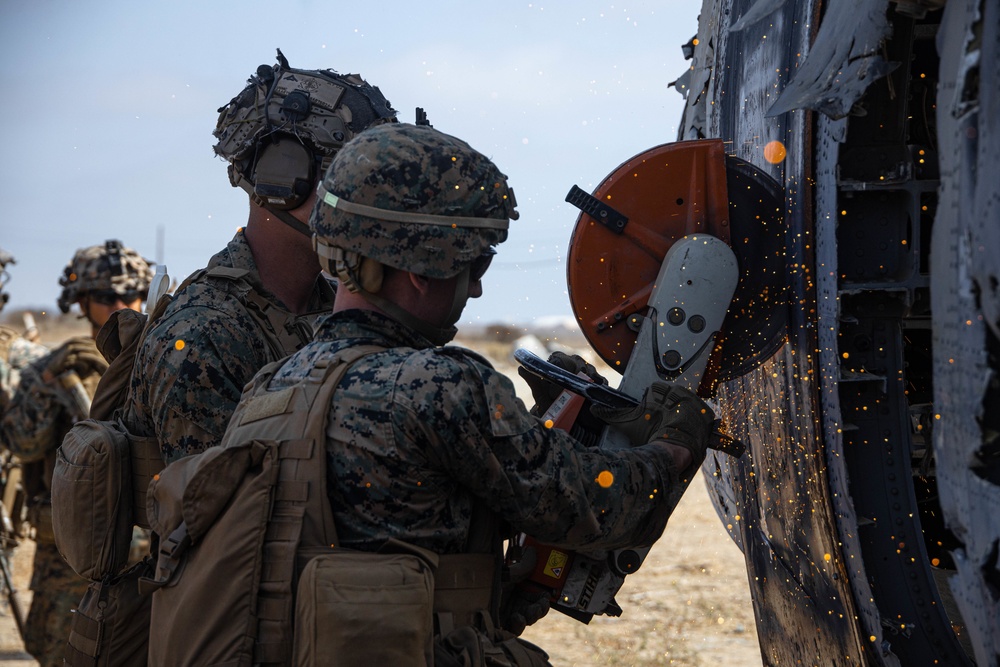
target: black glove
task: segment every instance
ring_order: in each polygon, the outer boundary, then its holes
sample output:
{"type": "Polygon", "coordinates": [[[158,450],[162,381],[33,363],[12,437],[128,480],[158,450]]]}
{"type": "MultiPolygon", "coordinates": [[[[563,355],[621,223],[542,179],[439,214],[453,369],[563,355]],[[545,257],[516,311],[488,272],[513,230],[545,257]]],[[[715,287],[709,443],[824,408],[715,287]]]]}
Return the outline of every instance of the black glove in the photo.
{"type": "MultiPolygon", "coordinates": [[[[531,390],[535,404],[530,411],[535,416],[542,416],[564,389],[557,384],[529,372],[523,367],[518,367],[518,373],[525,381],[531,390]]],[[[607,380],[597,372],[595,367],[578,355],[570,355],[557,351],[549,355],[548,362],[574,374],[582,372],[595,382],[604,385],[608,384],[607,380]]]]}
{"type": "Polygon", "coordinates": [[[661,438],[671,444],[682,446],[690,452],[695,465],[699,465],[704,458],[714,428],[715,416],[711,408],[696,395],[680,385],[658,381],[647,388],[639,405],[631,408],[613,408],[596,404],[591,406],[592,414],[620,431],[629,438],[633,445],[641,445],[661,438]]]}
{"type": "Polygon", "coordinates": [[[519,636],[528,625],[532,625],[547,614],[550,607],[549,592],[539,588],[528,587],[524,583],[535,569],[537,554],[533,547],[526,547],[521,553],[521,557],[519,561],[508,566],[505,575],[501,599],[500,625],[505,630],[519,636]]]}
{"type": "Polygon", "coordinates": [[[99,352],[93,339],[86,337],[76,337],[69,340],[54,352],[44,370],[45,379],[57,377],[66,371],[74,370],[82,379],[94,373],[103,374],[107,369],[109,364],[99,352]]]}

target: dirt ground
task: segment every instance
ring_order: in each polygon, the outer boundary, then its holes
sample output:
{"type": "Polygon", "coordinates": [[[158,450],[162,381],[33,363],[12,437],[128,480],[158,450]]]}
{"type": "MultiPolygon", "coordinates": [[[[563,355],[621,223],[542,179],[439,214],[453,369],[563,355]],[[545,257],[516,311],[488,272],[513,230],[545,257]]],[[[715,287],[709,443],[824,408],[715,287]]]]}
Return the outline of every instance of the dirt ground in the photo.
{"type": "MultiPolygon", "coordinates": [[[[703,480],[699,475],[681,501],[662,538],[654,546],[639,571],[627,579],[616,600],[625,611],[620,618],[596,617],[588,626],[554,611],[524,633],[524,637],[547,650],[554,667],[610,666],[646,667],[664,665],[692,667],[758,667],[762,665],[743,557],[715,513],[703,480]]],[[[0,601],[0,667],[37,665],[25,652],[5,598],[0,601]]],[[[510,344],[496,344],[468,339],[461,341],[492,359],[497,367],[514,379],[519,395],[530,405],[530,393],[509,363],[510,344]]],[[[16,550],[13,565],[15,582],[27,610],[33,544],[27,540],[16,550]]],[[[44,332],[43,341],[51,345],[70,332],[44,332]]]]}

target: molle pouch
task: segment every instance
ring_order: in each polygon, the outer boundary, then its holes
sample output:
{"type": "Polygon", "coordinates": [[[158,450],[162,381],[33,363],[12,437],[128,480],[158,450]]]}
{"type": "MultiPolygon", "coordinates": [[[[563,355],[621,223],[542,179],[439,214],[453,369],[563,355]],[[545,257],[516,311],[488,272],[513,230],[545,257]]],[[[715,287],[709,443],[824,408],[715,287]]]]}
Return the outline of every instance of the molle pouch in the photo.
{"type": "Polygon", "coordinates": [[[99,581],[122,570],[128,561],[134,518],[129,436],[118,422],[89,419],[76,423],[68,433],[58,451],[51,485],[52,503],[52,524],[57,548],[73,569],[80,575],[93,581],[99,581]]]}
{"type": "Polygon", "coordinates": [[[140,578],[152,574],[152,559],[147,558],[118,576],[91,583],[74,614],[66,647],[65,664],[76,667],[146,667],[150,624],[151,596],[140,594],[138,584],[140,578]]]}
{"type": "Polygon", "coordinates": [[[336,549],[330,553],[313,558],[300,576],[297,590],[294,638],[295,665],[303,666],[335,665],[339,666],[393,665],[397,667],[428,667],[433,665],[433,640],[434,562],[412,553],[372,553],[336,549]]]}

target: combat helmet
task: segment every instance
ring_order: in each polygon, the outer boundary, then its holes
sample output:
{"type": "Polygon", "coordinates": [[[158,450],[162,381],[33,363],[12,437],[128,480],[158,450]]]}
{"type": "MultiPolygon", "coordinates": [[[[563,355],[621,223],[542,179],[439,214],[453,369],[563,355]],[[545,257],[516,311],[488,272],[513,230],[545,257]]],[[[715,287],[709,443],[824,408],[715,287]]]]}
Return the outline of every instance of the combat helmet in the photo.
{"type": "Polygon", "coordinates": [[[316,182],[338,150],[356,134],[370,125],[395,121],[396,113],[377,87],[371,86],[358,74],[341,75],[333,70],[303,70],[291,68],[279,48],[276,65],[260,65],[242,92],[220,109],[217,125],[213,133],[218,140],[213,152],[229,161],[230,183],[248,192],[253,202],[267,209],[289,225],[308,235],[308,228],[285,211],[299,207],[311,194],[316,182]]]}
{"type": "Polygon", "coordinates": [[[64,275],[58,280],[63,290],[57,302],[62,313],[68,313],[72,304],[85,297],[112,302],[118,298],[127,303],[139,298],[145,300],[147,296],[152,274],[149,261],[140,256],[135,250],[124,246],[117,240],[109,240],[103,245],[96,245],[78,250],[64,270],[64,275]]]}
{"type": "MultiPolygon", "coordinates": [[[[341,283],[440,344],[454,336],[454,327],[435,331],[379,297],[383,265],[431,278],[444,279],[485,271],[497,245],[507,239],[509,221],[518,218],[513,191],[495,164],[465,142],[428,126],[397,123],[372,128],[358,135],[339,152],[318,188],[319,198],[310,219],[314,245],[326,271],[338,277],[341,283]]],[[[465,301],[468,280],[459,280],[452,316],[456,322],[465,301]]]]}

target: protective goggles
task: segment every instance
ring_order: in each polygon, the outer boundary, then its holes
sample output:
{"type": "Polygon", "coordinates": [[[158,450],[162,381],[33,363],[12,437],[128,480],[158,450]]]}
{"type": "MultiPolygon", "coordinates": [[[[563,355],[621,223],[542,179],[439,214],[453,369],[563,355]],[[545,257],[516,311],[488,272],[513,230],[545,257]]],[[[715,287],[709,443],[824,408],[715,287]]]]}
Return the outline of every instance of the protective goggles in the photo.
{"type": "Polygon", "coordinates": [[[131,290],[124,293],[119,293],[112,290],[99,290],[90,292],[86,295],[90,300],[100,305],[111,306],[116,304],[119,300],[123,303],[131,303],[138,299],[142,298],[141,292],[131,290]]]}
{"type": "Polygon", "coordinates": [[[470,266],[470,282],[474,283],[481,281],[491,264],[496,253],[496,251],[493,247],[489,247],[478,257],[474,260],[470,266]]]}

